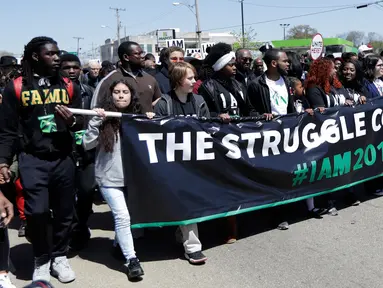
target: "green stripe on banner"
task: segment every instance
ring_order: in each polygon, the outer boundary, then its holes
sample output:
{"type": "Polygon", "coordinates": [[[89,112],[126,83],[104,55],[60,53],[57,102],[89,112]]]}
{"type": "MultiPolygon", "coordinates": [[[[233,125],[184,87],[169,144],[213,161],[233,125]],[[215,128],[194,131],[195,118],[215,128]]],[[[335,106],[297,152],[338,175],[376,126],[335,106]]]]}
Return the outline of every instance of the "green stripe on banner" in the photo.
{"type": "Polygon", "coordinates": [[[254,211],[273,207],[282,205],[296,202],[310,198],[319,196],[352,187],[357,185],[383,176],[383,173],[376,176],[371,177],[342,186],[329,190],[312,194],[291,199],[277,202],[258,206],[254,207],[221,213],[213,215],[196,218],[187,220],[170,222],[160,222],[139,224],[135,224],[131,226],[132,229],[136,228],[140,228],[157,227],[186,225],[203,222],[215,219],[238,215],[241,214],[254,211]]]}

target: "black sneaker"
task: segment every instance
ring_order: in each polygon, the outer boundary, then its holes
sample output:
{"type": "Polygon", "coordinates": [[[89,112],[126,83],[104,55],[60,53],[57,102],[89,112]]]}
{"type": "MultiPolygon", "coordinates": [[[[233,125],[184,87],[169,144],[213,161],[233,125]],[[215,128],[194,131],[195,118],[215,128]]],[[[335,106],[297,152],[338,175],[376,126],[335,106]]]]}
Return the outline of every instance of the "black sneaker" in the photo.
{"type": "Polygon", "coordinates": [[[18,237],[25,237],[26,233],[25,230],[26,232],[26,228],[27,224],[25,220],[22,220],[18,231],[18,237]]]}
{"type": "Polygon", "coordinates": [[[139,262],[138,258],[133,258],[129,260],[129,264],[127,266],[127,275],[129,280],[134,280],[144,275],[144,272],[139,262]]]}
{"type": "Polygon", "coordinates": [[[309,215],[314,218],[321,219],[324,217],[321,217],[327,213],[327,209],[323,208],[315,208],[309,211],[309,215]]]}
{"type": "Polygon", "coordinates": [[[191,264],[202,264],[206,262],[208,258],[200,251],[196,251],[198,252],[190,253],[185,253],[185,257],[189,262],[191,264]]]}

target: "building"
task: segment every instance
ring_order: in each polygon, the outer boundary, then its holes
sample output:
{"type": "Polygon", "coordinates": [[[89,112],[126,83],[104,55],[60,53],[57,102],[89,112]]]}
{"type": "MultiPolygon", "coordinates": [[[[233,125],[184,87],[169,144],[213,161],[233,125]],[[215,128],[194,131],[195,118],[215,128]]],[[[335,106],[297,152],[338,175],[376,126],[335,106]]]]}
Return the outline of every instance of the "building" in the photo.
{"type": "MultiPolygon", "coordinates": [[[[144,35],[133,36],[129,36],[121,39],[121,42],[127,41],[131,41],[139,43],[143,50],[158,57],[158,53],[162,48],[167,47],[166,42],[167,40],[176,39],[184,39],[185,49],[194,48],[198,48],[198,36],[196,32],[182,32],[177,28],[170,28],[166,29],[159,29],[148,33],[144,35]]],[[[213,43],[224,42],[231,45],[236,42],[236,38],[231,34],[227,32],[225,33],[217,33],[201,32],[202,43],[213,43]]],[[[118,41],[112,41],[111,39],[107,39],[104,45],[100,46],[101,57],[101,61],[108,60],[114,63],[118,61],[118,55],[117,51],[118,47],[118,41]]]]}

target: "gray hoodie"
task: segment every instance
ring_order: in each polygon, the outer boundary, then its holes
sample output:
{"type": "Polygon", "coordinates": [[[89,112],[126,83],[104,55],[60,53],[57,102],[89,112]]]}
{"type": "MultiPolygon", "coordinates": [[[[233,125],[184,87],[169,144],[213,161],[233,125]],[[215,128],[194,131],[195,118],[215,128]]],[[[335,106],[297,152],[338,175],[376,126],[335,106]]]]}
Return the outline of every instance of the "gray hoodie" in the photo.
{"type": "Polygon", "coordinates": [[[97,183],[101,187],[125,187],[122,161],[121,150],[121,143],[119,135],[117,135],[117,140],[114,145],[113,152],[106,152],[100,147],[98,139],[99,137],[99,129],[103,121],[102,117],[98,116],[95,116],[89,121],[87,130],[83,137],[83,145],[86,150],[90,150],[96,147],[95,175],[97,183]]]}

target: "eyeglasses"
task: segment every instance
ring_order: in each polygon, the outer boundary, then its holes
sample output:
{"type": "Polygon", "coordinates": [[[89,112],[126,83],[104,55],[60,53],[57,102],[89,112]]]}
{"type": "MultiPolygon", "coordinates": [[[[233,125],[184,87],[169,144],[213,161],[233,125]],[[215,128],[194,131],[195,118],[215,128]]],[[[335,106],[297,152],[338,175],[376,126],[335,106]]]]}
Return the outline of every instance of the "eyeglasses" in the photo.
{"type": "Polygon", "coordinates": [[[175,63],[176,62],[184,62],[184,57],[172,57],[170,58],[171,62],[175,63]]]}

